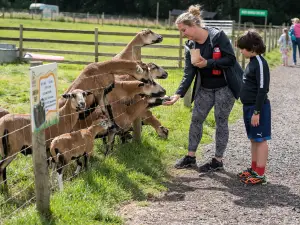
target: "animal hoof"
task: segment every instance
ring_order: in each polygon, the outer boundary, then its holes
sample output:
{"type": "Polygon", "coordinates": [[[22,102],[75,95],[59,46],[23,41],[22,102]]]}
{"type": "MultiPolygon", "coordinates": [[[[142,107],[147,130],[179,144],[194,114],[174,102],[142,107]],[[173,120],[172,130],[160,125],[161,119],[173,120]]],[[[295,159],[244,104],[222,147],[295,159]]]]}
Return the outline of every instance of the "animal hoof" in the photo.
{"type": "Polygon", "coordinates": [[[167,139],[168,137],[169,130],[165,127],[161,126],[160,125],[158,132],[158,136],[164,139],[167,139]]]}

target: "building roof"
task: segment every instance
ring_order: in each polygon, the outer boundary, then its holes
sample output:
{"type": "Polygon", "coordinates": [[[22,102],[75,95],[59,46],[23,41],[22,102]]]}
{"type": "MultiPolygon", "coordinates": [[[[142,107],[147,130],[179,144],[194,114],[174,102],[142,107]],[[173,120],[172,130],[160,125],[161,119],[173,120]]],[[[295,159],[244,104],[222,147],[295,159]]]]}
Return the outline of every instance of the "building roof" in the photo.
{"type": "MultiPolygon", "coordinates": [[[[215,12],[202,11],[201,14],[202,18],[205,19],[212,19],[218,14],[215,12]]],[[[174,9],[172,10],[171,11],[171,16],[178,16],[183,13],[187,11],[186,10],[174,9]]]]}

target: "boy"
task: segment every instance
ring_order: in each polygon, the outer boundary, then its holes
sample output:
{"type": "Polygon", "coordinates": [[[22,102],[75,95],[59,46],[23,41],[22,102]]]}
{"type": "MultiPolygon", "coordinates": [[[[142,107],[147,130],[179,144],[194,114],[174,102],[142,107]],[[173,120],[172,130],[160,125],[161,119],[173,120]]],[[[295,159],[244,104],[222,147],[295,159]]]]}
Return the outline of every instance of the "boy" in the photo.
{"type": "Polygon", "coordinates": [[[251,167],[240,173],[238,175],[242,182],[246,184],[266,184],[267,182],[265,174],[265,169],[268,156],[268,145],[267,140],[271,140],[271,109],[267,94],[269,90],[270,75],[267,61],[260,55],[265,52],[266,48],[260,35],[256,31],[250,30],[240,37],[237,43],[238,48],[240,48],[240,51],[245,57],[251,59],[245,70],[243,77],[243,82],[241,90],[240,97],[243,107],[244,121],[248,138],[250,139],[251,145],[251,156],[252,160],[251,167]]]}

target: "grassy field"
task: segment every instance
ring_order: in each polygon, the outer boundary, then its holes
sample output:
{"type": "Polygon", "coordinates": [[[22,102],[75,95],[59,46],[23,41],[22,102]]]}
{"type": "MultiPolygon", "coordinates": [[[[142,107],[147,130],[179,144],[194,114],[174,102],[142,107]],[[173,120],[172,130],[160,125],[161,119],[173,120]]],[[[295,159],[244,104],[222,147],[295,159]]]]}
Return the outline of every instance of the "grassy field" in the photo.
{"type": "MultiPolygon", "coordinates": [[[[170,132],[168,140],[160,140],[152,128],[143,126],[142,143],[129,143],[121,145],[118,139],[113,153],[106,158],[103,157],[103,146],[100,140],[96,140],[95,153],[91,160],[90,167],[87,172],[83,172],[73,180],[65,182],[65,188],[63,192],[53,191],[51,195],[51,206],[52,216],[47,220],[39,216],[35,209],[34,200],[30,201],[34,196],[33,173],[31,157],[18,156],[8,167],[8,182],[10,191],[8,195],[0,194],[0,223],[7,224],[123,224],[122,219],[115,214],[116,207],[124,202],[136,200],[142,204],[150,198],[167,189],[167,185],[178,171],[174,171],[171,167],[176,159],[186,154],[188,142],[188,131],[191,115],[191,108],[183,107],[183,103],[181,99],[176,105],[169,107],[160,107],[153,109],[154,114],[158,117],[164,126],[168,127],[170,132]]],[[[29,113],[29,64],[5,64],[0,66],[0,106],[6,108],[13,113],[29,113]]],[[[1,20],[2,25],[17,26],[21,23],[27,27],[40,27],[70,29],[93,29],[96,25],[50,22],[45,22],[26,20],[6,20],[1,20]]],[[[63,92],[78,75],[84,66],[60,64],[58,68],[59,94],[63,92]]],[[[169,70],[169,78],[160,82],[167,90],[168,95],[173,94],[182,78],[182,70],[169,70]]],[[[211,142],[215,124],[212,111],[205,122],[202,144],[211,142]]],[[[139,28],[112,26],[98,27],[107,31],[137,32],[139,28]]],[[[267,60],[272,67],[280,64],[280,53],[276,50],[267,56],[267,60]]],[[[241,104],[237,101],[230,117],[230,123],[241,117],[241,104]]],[[[65,178],[69,177],[76,166],[69,166],[65,178]]],[[[70,46],[57,44],[56,49],[66,49],[70,46]]],[[[74,50],[87,50],[85,46],[75,46],[74,50]]],[[[158,33],[167,34],[175,31],[157,30],[158,33]]],[[[201,159],[201,145],[196,155],[201,159]]],[[[86,40],[89,38],[79,35],[78,40],[86,40]]],[[[123,37],[122,42],[130,41],[130,37],[123,37]]],[[[0,37],[9,35],[0,30],[0,37]]],[[[75,40],[73,36],[58,37],[75,40]]],[[[167,43],[167,38],[162,44],[171,44],[171,40],[167,43]]],[[[173,54],[164,52],[160,54],[173,54]]],[[[173,44],[179,41],[175,39],[173,44]]]]}

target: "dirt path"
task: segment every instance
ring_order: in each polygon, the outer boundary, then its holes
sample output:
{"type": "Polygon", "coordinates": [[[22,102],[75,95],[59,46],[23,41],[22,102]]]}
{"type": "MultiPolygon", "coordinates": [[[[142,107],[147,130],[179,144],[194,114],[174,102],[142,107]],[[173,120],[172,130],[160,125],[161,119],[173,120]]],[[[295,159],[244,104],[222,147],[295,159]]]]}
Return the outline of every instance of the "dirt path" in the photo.
{"type": "MultiPolygon", "coordinates": [[[[294,67],[284,67],[280,66],[271,72],[270,98],[272,110],[272,139],[269,143],[270,150],[267,174],[269,184],[265,186],[246,187],[239,182],[235,174],[249,165],[250,154],[248,141],[245,135],[243,121],[240,120],[230,127],[230,137],[225,161],[226,171],[206,174],[200,176],[196,171],[190,170],[182,175],[178,175],[169,186],[169,191],[159,199],[152,201],[146,206],[138,206],[135,202],[125,206],[119,211],[129,225],[152,224],[175,225],[188,225],[247,224],[268,224],[272,225],[281,224],[289,224],[293,225],[300,224],[300,136],[300,66],[294,67]]],[[[200,163],[206,161],[214,152],[214,143],[204,147],[204,157],[200,163]]]]}

